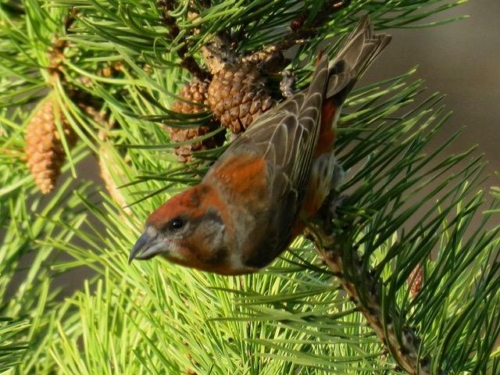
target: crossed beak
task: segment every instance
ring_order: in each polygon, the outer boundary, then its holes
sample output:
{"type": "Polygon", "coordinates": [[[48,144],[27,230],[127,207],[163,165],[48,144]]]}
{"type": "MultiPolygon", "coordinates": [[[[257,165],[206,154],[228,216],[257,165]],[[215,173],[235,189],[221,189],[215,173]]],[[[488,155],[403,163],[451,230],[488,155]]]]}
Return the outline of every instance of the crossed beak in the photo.
{"type": "Polygon", "coordinates": [[[149,232],[151,232],[150,230],[146,230],[138,239],[130,253],[129,258],[129,264],[135,259],[142,260],[146,260],[151,258],[163,252],[165,246],[161,238],[157,235],[152,236],[149,232]]]}

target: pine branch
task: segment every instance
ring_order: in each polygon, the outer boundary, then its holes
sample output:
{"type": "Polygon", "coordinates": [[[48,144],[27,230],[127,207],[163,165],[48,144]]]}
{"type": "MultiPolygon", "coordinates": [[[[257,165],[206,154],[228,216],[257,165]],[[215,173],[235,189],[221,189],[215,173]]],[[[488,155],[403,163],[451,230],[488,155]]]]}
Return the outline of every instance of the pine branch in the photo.
{"type": "Polygon", "coordinates": [[[174,1],[168,0],[159,0],[158,5],[163,8],[162,16],[162,20],[168,28],[171,42],[179,44],[179,48],[177,49],[177,53],[182,60],[181,67],[186,69],[199,80],[203,81],[211,78],[210,74],[202,69],[194,58],[193,56],[188,55],[189,51],[186,39],[180,36],[180,30],[175,17],[172,16],[173,6],[174,1]]]}
{"type": "Polygon", "coordinates": [[[347,292],[351,300],[366,319],[367,323],[371,327],[402,369],[411,374],[430,374],[430,357],[420,358],[422,340],[417,335],[415,331],[407,327],[403,327],[400,333],[396,333],[394,326],[394,321],[400,322],[402,318],[400,313],[396,312],[395,316],[385,316],[382,312],[384,308],[380,293],[382,289],[382,281],[375,278],[375,271],[363,268],[363,261],[352,248],[351,239],[346,236],[335,237],[333,241],[331,237],[324,232],[320,232],[324,229],[318,227],[314,233],[316,247],[323,260],[333,273],[339,279],[343,289],[347,292]],[[349,272],[355,280],[350,281],[344,276],[346,272],[343,254],[353,253],[349,272]],[[356,280],[363,280],[362,285],[356,284],[356,280]]]}
{"type": "Polygon", "coordinates": [[[227,61],[257,66],[273,99],[280,99],[278,72],[289,62],[281,58],[289,46],[299,46],[288,66],[297,77],[297,88],[306,87],[321,41],[330,45],[325,53],[332,54],[360,14],[368,12],[379,28],[424,26],[426,17],[459,4],[432,0],[348,2],[337,8],[334,1],[296,3],[290,0],[225,2],[193,1],[154,3],[141,1],[42,2],[27,0],[2,3],[0,14],[0,179],[0,221],[2,233],[0,287],[3,296],[23,254],[35,254],[24,281],[9,300],[2,300],[1,315],[28,319],[11,332],[14,343],[29,343],[16,370],[21,373],[140,373],[144,371],[182,373],[315,374],[325,372],[364,374],[414,372],[420,365],[422,373],[498,373],[500,363],[495,341],[500,331],[498,229],[484,229],[498,213],[498,191],[492,190],[493,204],[478,229],[471,228],[471,217],[483,208],[480,190],[482,159],[471,159],[471,151],[443,157],[455,135],[428,156],[423,149],[446,122],[438,94],[418,103],[417,95],[423,91],[421,82],[410,82],[411,73],[353,92],[341,119],[340,140],[335,146],[347,176],[340,193],[348,195],[333,222],[333,237],[339,247],[324,246],[331,237],[319,236],[327,267],[315,260],[311,242],[302,240],[270,270],[257,275],[231,279],[194,272],[160,262],[128,267],[126,253],[146,215],[169,195],[197,182],[225,147],[195,152],[193,162],[180,166],[171,150],[211,138],[217,131],[175,145],[163,125],[192,130],[211,121],[212,112],[182,113],[172,110],[177,102],[200,107],[199,102],[179,95],[190,74],[221,69],[227,61]],[[32,110],[29,106],[47,96],[47,87],[81,141],[74,149],[66,148],[69,159],[55,193],[40,199],[24,165],[24,133],[32,110]],[[50,285],[58,274],[89,265],[98,275],[65,301],[58,301],[50,285]],[[102,172],[114,196],[97,197],[75,166],[90,153],[99,155],[102,172]],[[423,283],[416,293],[409,290],[415,268],[421,266],[423,283]],[[208,60],[220,60],[218,67],[210,68],[208,60]],[[73,256],[70,260],[56,259],[62,253],[73,256]],[[122,209],[133,201],[142,203],[122,209]],[[416,217],[416,226],[407,222],[416,217]]]}

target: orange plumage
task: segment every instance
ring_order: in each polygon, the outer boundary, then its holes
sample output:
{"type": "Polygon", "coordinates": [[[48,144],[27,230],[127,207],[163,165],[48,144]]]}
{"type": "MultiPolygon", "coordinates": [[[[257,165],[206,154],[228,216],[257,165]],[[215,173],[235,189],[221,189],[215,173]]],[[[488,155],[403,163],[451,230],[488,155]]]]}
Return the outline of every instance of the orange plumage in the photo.
{"type": "Polygon", "coordinates": [[[159,255],[177,264],[206,271],[229,275],[255,272],[269,264],[285,250],[294,238],[302,232],[308,220],[315,216],[332,188],[338,167],[333,152],[336,124],[343,102],[359,77],[390,41],[390,36],[383,34],[374,35],[368,17],[363,17],[330,66],[326,57],[321,58],[316,67],[310,86],[261,116],[233,143],[210,169],[200,184],[189,189],[170,199],[151,214],[146,223],[144,234],[139,238],[130,255],[130,259],[147,259],[159,255]]]}

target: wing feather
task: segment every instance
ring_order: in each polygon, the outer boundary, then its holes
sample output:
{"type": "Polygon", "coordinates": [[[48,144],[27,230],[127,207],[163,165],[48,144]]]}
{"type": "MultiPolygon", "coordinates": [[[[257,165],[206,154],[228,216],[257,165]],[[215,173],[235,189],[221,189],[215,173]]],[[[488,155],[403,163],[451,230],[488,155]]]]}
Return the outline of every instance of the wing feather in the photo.
{"type": "MultiPolygon", "coordinates": [[[[330,68],[326,55],[318,62],[310,86],[259,117],[249,128],[232,143],[218,161],[214,164],[213,168],[230,161],[249,156],[264,159],[266,168],[268,195],[265,200],[269,207],[265,212],[248,210],[259,222],[255,224],[261,228],[262,237],[254,240],[250,248],[241,250],[248,255],[247,261],[250,266],[261,267],[266,265],[286,248],[291,239],[292,228],[298,216],[309,183],[313,160],[320,132],[322,105],[324,100],[332,100],[340,106],[358,78],[390,41],[390,36],[384,34],[374,35],[368,17],[363,17],[356,28],[346,40],[335,61],[330,68]]],[[[210,170],[205,178],[211,178],[210,170]]]]}
{"type": "MultiPolygon", "coordinates": [[[[320,123],[321,106],[328,79],[328,61],[326,57],[321,59],[317,67],[311,84],[308,89],[297,94],[290,99],[277,106],[274,110],[260,116],[244,134],[240,135],[226,151],[223,157],[238,157],[238,154],[246,154],[261,155],[266,161],[269,191],[270,216],[271,224],[264,224],[267,230],[266,237],[266,255],[274,257],[287,245],[290,239],[291,228],[300,210],[301,204],[308,185],[314,153],[318,139],[320,123]]],[[[263,260],[263,255],[259,254],[259,259],[263,260]]]]}

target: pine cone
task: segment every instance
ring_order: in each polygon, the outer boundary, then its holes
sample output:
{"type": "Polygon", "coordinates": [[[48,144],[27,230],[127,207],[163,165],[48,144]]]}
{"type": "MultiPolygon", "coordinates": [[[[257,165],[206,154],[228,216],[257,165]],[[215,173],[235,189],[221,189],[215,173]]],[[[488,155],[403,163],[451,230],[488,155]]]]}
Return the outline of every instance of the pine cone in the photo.
{"type": "Polygon", "coordinates": [[[423,267],[419,264],[412,270],[407,281],[407,283],[410,289],[410,293],[412,298],[415,298],[416,296],[420,291],[423,285],[423,267]]]}
{"type": "MultiPolygon", "coordinates": [[[[173,103],[172,110],[179,113],[186,114],[192,114],[201,113],[207,109],[203,106],[208,106],[207,97],[208,83],[195,80],[182,88],[178,96],[189,102],[177,100],[173,103]],[[197,105],[193,103],[199,103],[202,105],[197,105]]],[[[191,160],[193,151],[197,151],[211,149],[221,146],[224,142],[225,138],[224,132],[220,132],[214,136],[204,140],[176,147],[175,152],[178,158],[179,162],[185,163],[191,160]]],[[[191,128],[177,128],[166,126],[166,130],[168,131],[173,142],[184,142],[204,135],[220,127],[220,122],[214,119],[207,125],[191,128]]]]}
{"type": "Polygon", "coordinates": [[[54,111],[58,111],[61,124],[67,143],[71,147],[76,143],[76,136],[59,108],[54,106],[52,99],[48,99],[42,106],[38,108],[37,112],[33,117],[27,127],[25,151],[27,155],[27,164],[40,191],[44,194],[51,192],[55,185],[56,181],[60,174],[61,167],[65,159],[65,155],[59,132],[58,132],[55,120],[54,111]]]}
{"type": "Polygon", "coordinates": [[[202,112],[205,110],[203,105],[208,105],[207,98],[208,87],[209,87],[208,83],[197,80],[193,80],[193,81],[185,85],[181,90],[178,96],[186,101],[176,100],[172,106],[172,110],[179,113],[188,114],[193,114],[202,112]],[[201,103],[198,105],[193,103],[201,103]]]}
{"type": "Polygon", "coordinates": [[[265,81],[253,65],[248,64],[246,65],[239,65],[229,66],[215,74],[208,88],[208,103],[215,116],[220,119],[222,125],[229,128],[235,134],[242,132],[261,114],[269,109],[273,107],[273,100],[265,88],[265,81]]]}

